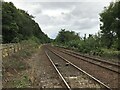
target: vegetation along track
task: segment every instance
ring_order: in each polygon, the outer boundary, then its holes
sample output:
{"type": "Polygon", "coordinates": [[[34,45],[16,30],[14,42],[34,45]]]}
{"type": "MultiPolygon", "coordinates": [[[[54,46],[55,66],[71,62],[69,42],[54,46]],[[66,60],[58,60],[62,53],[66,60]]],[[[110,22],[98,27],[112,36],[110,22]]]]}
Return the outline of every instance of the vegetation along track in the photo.
{"type": "Polygon", "coordinates": [[[66,59],[56,53],[50,49],[49,49],[45,51],[47,56],[55,69],[64,83],[67,89],[72,90],[74,88],[99,88],[110,89],[110,87],[109,87],[97,79],[95,78],[91,75],[87,73],[83,70],[72,63],[66,59]]]}
{"type": "Polygon", "coordinates": [[[70,50],[62,49],[58,48],[59,50],[60,51],[64,53],[72,56],[80,59],[93,64],[97,65],[101,67],[109,70],[120,74],[120,65],[117,63],[115,63],[103,60],[98,59],[91,57],[83,55],[80,54],[70,50]]]}
{"type": "Polygon", "coordinates": [[[72,55],[61,52],[62,51],[64,51],[64,49],[60,49],[62,50],[60,52],[59,48],[55,48],[55,47],[48,46],[48,47],[63,57],[67,59],[71,62],[74,63],[74,64],[82,69],[96,78],[103,82],[107,85],[112,88],[119,88],[120,86],[120,81],[119,83],[120,79],[120,74],[119,73],[115,71],[114,73],[114,71],[100,66],[101,65],[95,65],[97,64],[90,63],[85,60],[83,60],[77,57],[73,56],[72,55]]]}

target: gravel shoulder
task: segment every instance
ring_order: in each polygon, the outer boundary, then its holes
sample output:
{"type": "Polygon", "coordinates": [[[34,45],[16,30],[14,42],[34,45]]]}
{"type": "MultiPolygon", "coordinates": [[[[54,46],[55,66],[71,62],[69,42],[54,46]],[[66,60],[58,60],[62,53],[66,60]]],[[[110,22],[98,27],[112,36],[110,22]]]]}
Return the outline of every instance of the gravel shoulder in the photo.
{"type": "Polygon", "coordinates": [[[49,61],[46,55],[45,54],[45,50],[44,46],[41,46],[41,47],[38,51],[32,58],[28,60],[29,65],[31,66],[31,70],[28,72],[30,72],[29,76],[30,74],[30,79],[32,83],[32,86],[35,88],[60,88],[62,87],[59,81],[58,81],[59,79],[57,78],[59,78],[56,74],[56,72],[49,61]]]}

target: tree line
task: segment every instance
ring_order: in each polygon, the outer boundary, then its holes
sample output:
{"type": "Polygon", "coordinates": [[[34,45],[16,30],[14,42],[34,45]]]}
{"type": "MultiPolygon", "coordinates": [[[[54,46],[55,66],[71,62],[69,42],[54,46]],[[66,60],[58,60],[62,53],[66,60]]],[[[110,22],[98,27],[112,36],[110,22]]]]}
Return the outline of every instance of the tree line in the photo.
{"type": "Polygon", "coordinates": [[[75,50],[76,49],[78,51],[85,53],[89,53],[96,54],[101,56],[102,55],[107,51],[105,50],[108,50],[107,53],[110,53],[110,49],[114,55],[118,56],[120,49],[120,29],[119,31],[120,27],[120,1],[118,2],[112,3],[111,2],[109,6],[104,8],[104,9],[100,14],[100,22],[101,20],[100,27],[100,31],[96,34],[95,35],[89,34],[88,38],[87,36],[86,38],[86,33],[82,39],[79,35],[79,34],[72,31],[66,31],[65,29],[61,29],[61,30],[54,41],[54,44],[61,45],[61,46],[65,46],[67,48],[71,48],[75,50]]]}
{"type": "Polygon", "coordinates": [[[38,24],[38,22],[37,24],[34,20],[34,17],[33,16],[28,14],[26,11],[19,9],[16,8],[12,2],[4,2],[3,0],[2,5],[2,36],[3,40],[2,38],[2,43],[15,43],[25,40],[31,39],[31,38],[36,41],[42,43],[50,42],[50,38],[45,34],[41,31],[41,29],[38,24]]]}

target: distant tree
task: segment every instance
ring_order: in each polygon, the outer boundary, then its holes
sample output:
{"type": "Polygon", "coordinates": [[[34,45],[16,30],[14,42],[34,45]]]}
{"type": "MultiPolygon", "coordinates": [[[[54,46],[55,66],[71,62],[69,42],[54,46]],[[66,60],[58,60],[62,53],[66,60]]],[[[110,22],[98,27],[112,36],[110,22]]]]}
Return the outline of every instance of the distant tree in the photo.
{"type": "Polygon", "coordinates": [[[67,44],[65,43],[69,42],[73,40],[80,40],[80,38],[78,34],[73,31],[65,31],[65,29],[61,29],[61,30],[56,38],[56,41],[60,43],[67,44]]]}

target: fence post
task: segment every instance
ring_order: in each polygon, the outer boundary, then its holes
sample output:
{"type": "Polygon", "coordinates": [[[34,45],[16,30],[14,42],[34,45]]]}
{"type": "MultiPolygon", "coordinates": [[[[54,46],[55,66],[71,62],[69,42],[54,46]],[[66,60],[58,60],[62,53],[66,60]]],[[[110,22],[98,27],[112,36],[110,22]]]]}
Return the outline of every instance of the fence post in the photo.
{"type": "Polygon", "coordinates": [[[2,55],[3,58],[7,56],[11,56],[12,54],[17,52],[23,49],[28,48],[36,48],[36,46],[31,45],[33,44],[25,43],[12,43],[14,44],[11,43],[9,44],[4,44],[4,47],[1,49],[2,55]]]}
{"type": "Polygon", "coordinates": [[[13,46],[13,50],[14,52],[12,53],[15,53],[15,43],[13,46]]]}

